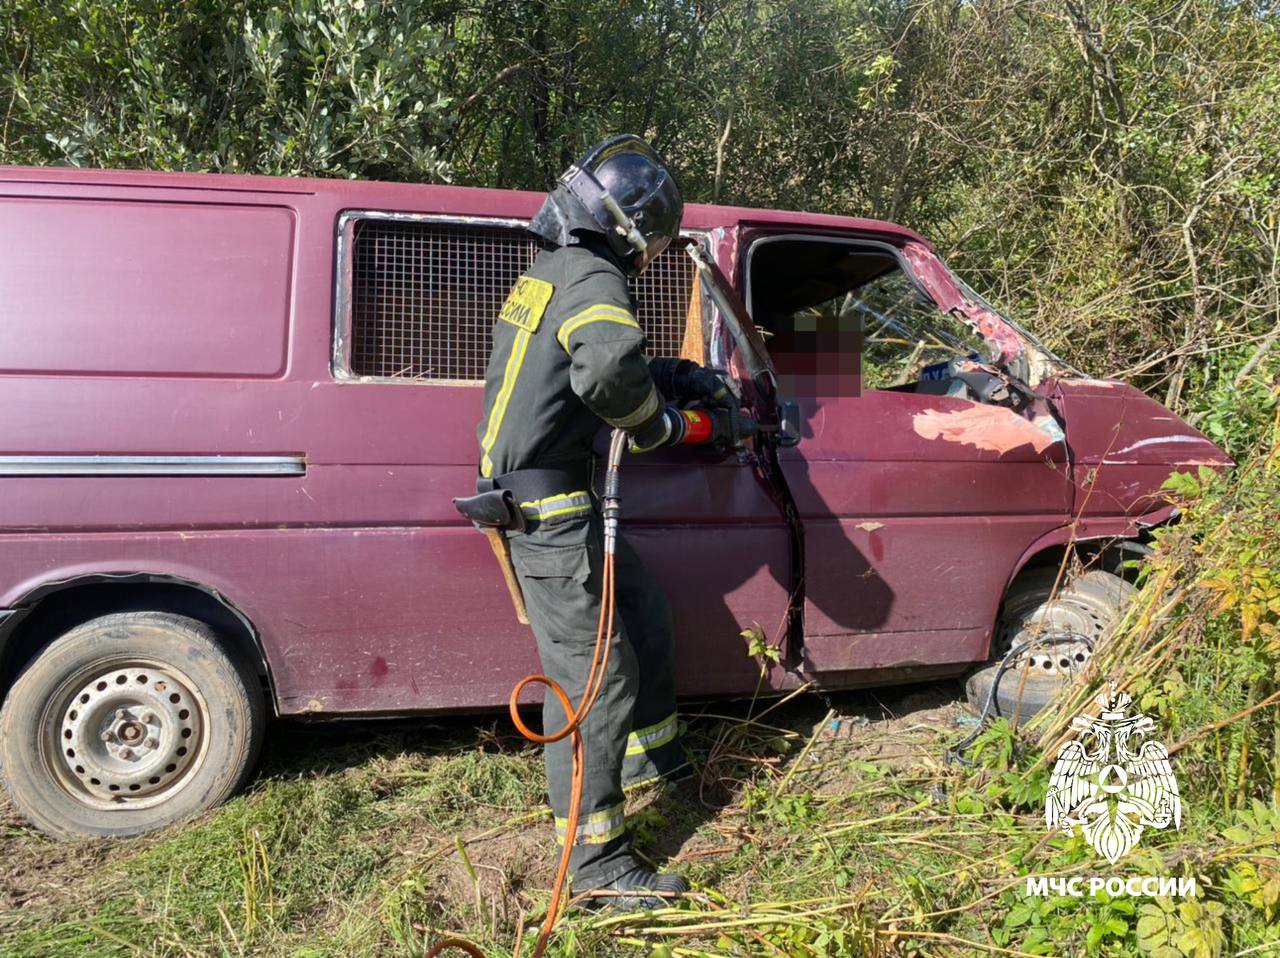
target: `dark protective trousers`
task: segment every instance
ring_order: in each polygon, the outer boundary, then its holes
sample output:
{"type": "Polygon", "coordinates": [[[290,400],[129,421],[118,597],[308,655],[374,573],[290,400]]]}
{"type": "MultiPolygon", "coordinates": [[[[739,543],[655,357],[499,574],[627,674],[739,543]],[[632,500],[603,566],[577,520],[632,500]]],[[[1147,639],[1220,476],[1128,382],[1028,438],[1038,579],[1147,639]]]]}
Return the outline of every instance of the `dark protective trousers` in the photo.
{"type": "MultiPolygon", "coordinates": [[[[676,723],[672,621],[668,601],[629,545],[620,536],[615,559],[616,614],[608,670],[602,691],[583,727],[585,761],[583,802],[570,865],[577,891],[603,885],[636,866],[624,814],[623,786],[677,773],[688,764],[676,723]]],[[[600,614],[603,561],[602,519],[595,507],[561,521],[547,520],[510,539],[513,562],[521,584],[544,671],[564,688],[574,706],[581,701],[589,674],[600,614]]],[[[563,841],[570,798],[572,751],[569,737],[545,747],[546,772],[558,839],[563,841]]],[[[544,732],[562,729],[567,719],[556,697],[548,691],[543,708],[544,732]]]]}

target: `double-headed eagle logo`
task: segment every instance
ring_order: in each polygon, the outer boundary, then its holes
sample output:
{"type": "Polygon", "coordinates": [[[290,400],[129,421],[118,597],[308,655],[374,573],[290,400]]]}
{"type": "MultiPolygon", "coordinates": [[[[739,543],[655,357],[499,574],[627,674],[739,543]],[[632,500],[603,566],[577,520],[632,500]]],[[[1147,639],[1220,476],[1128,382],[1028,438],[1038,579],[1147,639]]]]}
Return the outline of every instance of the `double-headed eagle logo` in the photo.
{"type": "Polygon", "coordinates": [[[1140,712],[1129,713],[1132,697],[1113,688],[1095,698],[1101,713],[1074,717],[1070,727],[1077,734],[1060,748],[1050,779],[1045,804],[1046,825],[1072,831],[1078,828],[1089,844],[1112,864],[1137,844],[1145,828],[1179,828],[1182,807],[1165,745],[1146,737],[1154,728],[1153,720],[1140,712]]]}

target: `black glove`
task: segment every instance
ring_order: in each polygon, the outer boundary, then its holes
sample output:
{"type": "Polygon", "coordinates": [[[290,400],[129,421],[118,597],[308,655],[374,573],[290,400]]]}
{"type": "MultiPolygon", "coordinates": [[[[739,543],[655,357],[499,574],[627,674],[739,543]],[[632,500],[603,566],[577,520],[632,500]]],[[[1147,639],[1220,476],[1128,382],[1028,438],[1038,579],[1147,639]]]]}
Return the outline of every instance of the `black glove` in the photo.
{"type": "Polygon", "coordinates": [[[676,367],[673,378],[673,398],[678,402],[698,401],[712,406],[729,407],[737,407],[738,401],[722,377],[716,372],[684,359],[676,367]]]}

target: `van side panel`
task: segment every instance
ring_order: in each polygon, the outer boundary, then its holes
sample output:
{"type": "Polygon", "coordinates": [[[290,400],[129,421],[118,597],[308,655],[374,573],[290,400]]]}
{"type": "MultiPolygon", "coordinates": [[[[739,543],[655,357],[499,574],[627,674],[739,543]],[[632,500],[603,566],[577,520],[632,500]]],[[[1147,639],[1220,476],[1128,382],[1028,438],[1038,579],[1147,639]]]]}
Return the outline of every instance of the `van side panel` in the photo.
{"type": "Polygon", "coordinates": [[[6,237],[5,256],[0,259],[0,281],[7,320],[0,323],[0,372],[105,375],[150,374],[172,376],[277,376],[284,370],[288,339],[294,214],[287,208],[199,203],[128,202],[105,199],[48,199],[0,198],[0,235],[6,237]]]}
{"type": "MultiPolygon", "coordinates": [[[[39,585],[90,574],[143,572],[195,581],[226,596],[259,630],[281,712],[330,714],[488,707],[504,702],[516,678],[539,669],[529,628],[519,625],[486,541],[458,516],[449,499],[473,490],[482,390],[471,384],[336,380],[332,368],[336,225],[344,209],[465,212],[476,192],[347,183],[313,184],[294,193],[221,189],[172,186],[176,179],[151,177],[145,188],[116,176],[109,183],[19,184],[31,197],[0,200],[10,229],[39,235],[44,252],[65,241],[84,273],[66,281],[32,252],[3,278],[22,287],[22,311],[3,327],[5,355],[21,355],[0,372],[0,456],[289,457],[300,465],[296,475],[22,475],[0,460],[0,609],[14,606],[39,585]],[[17,221],[51,208],[59,211],[56,227],[17,221]],[[113,226],[128,225],[126,244],[113,226]]],[[[689,693],[751,692],[757,677],[738,632],[755,620],[772,635],[786,610],[789,578],[785,531],[748,468],[652,458],[628,470],[628,528],[637,549],[669,588],[680,637],[681,688],[689,693]],[[688,584],[710,579],[716,603],[688,584]]],[[[496,215],[527,217],[535,205],[529,196],[481,193],[496,215]]]]}

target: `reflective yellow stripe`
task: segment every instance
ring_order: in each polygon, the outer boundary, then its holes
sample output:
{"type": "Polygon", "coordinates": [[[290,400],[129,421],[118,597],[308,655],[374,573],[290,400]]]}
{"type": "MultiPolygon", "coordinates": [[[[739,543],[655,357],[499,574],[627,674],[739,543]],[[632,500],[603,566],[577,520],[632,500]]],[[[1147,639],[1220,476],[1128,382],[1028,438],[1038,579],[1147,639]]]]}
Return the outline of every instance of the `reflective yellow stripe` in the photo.
{"type": "Polygon", "coordinates": [[[629,310],[606,304],[597,304],[586,309],[565,320],[557,333],[557,340],[565,350],[569,351],[568,338],[578,329],[585,325],[596,322],[608,322],[622,325],[637,329],[642,329],[629,310]]]}
{"type": "Polygon", "coordinates": [[[644,401],[632,412],[625,416],[615,419],[606,418],[607,422],[616,428],[627,429],[634,427],[646,421],[657,411],[661,404],[656,388],[651,385],[650,390],[644,401]]]}
{"type": "Polygon", "coordinates": [[[490,414],[489,423],[482,441],[481,475],[490,478],[494,469],[490,454],[499,432],[504,416],[521,369],[532,333],[522,328],[516,335],[504,372],[503,382],[490,414]]]}
{"type": "MultiPolygon", "coordinates": [[[[618,805],[611,808],[591,814],[579,823],[575,841],[576,845],[593,844],[603,844],[623,834],[626,830],[624,806],[618,805]]],[[[555,818],[555,828],[557,841],[563,843],[567,829],[567,819],[555,818]]]]}
{"type": "Polygon", "coordinates": [[[586,512],[590,511],[591,507],[589,503],[583,504],[566,506],[558,509],[540,511],[539,518],[545,520],[554,517],[563,515],[586,512]]]}
{"type": "Polygon", "coordinates": [[[567,515],[588,512],[593,508],[589,493],[583,489],[538,500],[519,503],[521,510],[527,517],[542,520],[567,515]]]}
{"type": "Polygon", "coordinates": [[[577,490],[567,493],[559,494],[537,500],[521,502],[520,504],[522,508],[526,508],[543,509],[549,507],[553,507],[562,502],[573,499],[577,497],[586,497],[590,494],[585,490],[577,490]]]}
{"type": "Polygon", "coordinates": [[[652,725],[635,730],[629,735],[626,756],[638,755],[651,750],[655,750],[675,739],[678,729],[677,713],[675,713],[652,725]]]}
{"type": "Polygon", "coordinates": [[[689,761],[684,761],[679,765],[671,769],[628,783],[623,786],[624,792],[629,792],[641,788],[646,785],[665,779],[669,779],[677,773],[692,766],[689,761]]]}

